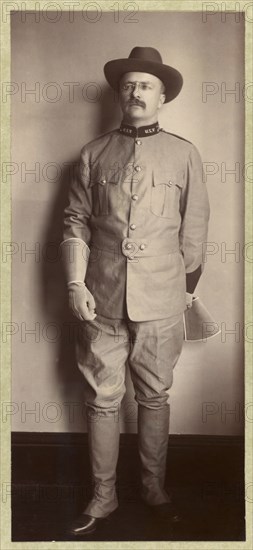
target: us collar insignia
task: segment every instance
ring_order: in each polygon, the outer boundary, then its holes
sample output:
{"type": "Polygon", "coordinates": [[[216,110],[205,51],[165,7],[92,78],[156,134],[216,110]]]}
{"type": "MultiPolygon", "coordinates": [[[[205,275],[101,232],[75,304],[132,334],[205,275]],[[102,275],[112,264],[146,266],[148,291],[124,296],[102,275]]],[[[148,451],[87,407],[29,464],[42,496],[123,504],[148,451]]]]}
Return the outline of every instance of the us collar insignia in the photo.
{"type": "Polygon", "coordinates": [[[159,123],[157,122],[150,125],[144,126],[137,128],[134,126],[129,125],[123,122],[122,122],[120,127],[119,130],[120,133],[127,135],[134,138],[142,137],[146,137],[157,134],[160,130],[159,123]]]}

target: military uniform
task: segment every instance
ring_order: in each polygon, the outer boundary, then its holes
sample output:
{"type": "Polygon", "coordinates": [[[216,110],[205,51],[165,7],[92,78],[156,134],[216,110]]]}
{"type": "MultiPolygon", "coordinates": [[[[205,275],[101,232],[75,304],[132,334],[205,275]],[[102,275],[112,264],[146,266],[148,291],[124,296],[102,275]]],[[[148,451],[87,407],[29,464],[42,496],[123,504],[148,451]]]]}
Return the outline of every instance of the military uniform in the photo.
{"type": "Polygon", "coordinates": [[[114,319],[121,319],[128,315],[132,321],[143,321],[160,319],[182,313],[185,308],[185,290],[192,292],[197,283],[203,267],[209,209],[206,187],[202,177],[202,163],[197,149],[187,141],[163,130],[156,124],[136,129],[123,123],[119,130],[112,131],[87,144],[82,150],[79,169],[70,191],[70,203],[65,212],[64,239],[79,238],[89,246],[91,252],[86,275],[86,285],[94,296],[97,314],[114,319]]]}
{"type": "Polygon", "coordinates": [[[147,503],[155,505],[170,501],[170,497],[163,489],[169,424],[168,391],[172,384],[173,370],[181,352],[183,341],[183,312],[186,306],[186,291],[193,292],[203,269],[205,247],[209,214],[209,205],[206,188],[202,176],[202,163],[198,152],[193,144],[160,128],[158,123],[138,128],[122,123],[120,127],[94,140],[83,147],[77,172],[70,189],[69,204],[65,210],[64,229],[64,241],[85,243],[91,253],[82,259],[87,265],[85,283],[95,299],[97,316],[94,321],[83,321],[77,343],[77,363],[84,376],[87,409],[90,413],[88,427],[91,459],[95,484],[93,498],[84,512],[96,518],[106,516],[118,506],[115,488],[119,435],[119,428],[114,416],[125,393],[125,364],[129,365],[138,404],[139,448],[142,465],[142,496],[147,503]]]}

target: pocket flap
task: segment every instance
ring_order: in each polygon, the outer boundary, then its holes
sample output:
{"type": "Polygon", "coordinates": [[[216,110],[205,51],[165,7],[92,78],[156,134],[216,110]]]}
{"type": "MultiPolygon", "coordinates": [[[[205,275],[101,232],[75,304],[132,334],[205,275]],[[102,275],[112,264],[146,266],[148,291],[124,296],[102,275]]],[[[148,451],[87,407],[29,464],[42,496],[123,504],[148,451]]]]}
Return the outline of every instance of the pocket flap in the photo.
{"type": "Polygon", "coordinates": [[[171,172],[167,172],[163,169],[155,169],[153,172],[153,179],[152,183],[153,187],[155,187],[159,185],[165,185],[170,188],[172,188],[175,186],[179,187],[181,189],[183,186],[183,176],[184,172],[182,171],[175,173],[171,172]]]}
{"type": "Polygon", "coordinates": [[[91,165],[90,172],[90,176],[89,187],[91,187],[98,183],[102,186],[104,186],[108,183],[118,184],[118,179],[116,175],[114,170],[109,166],[102,166],[98,163],[91,165]]]}

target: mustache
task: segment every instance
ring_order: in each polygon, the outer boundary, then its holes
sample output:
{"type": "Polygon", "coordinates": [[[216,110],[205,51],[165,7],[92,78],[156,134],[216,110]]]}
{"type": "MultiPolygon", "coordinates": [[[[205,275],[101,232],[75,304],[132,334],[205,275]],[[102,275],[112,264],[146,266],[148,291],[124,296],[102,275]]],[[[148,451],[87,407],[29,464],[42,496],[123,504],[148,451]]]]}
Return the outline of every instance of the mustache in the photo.
{"type": "Polygon", "coordinates": [[[139,106],[144,107],[146,106],[144,102],[137,99],[130,99],[128,102],[128,104],[132,105],[136,105],[139,106]]]}

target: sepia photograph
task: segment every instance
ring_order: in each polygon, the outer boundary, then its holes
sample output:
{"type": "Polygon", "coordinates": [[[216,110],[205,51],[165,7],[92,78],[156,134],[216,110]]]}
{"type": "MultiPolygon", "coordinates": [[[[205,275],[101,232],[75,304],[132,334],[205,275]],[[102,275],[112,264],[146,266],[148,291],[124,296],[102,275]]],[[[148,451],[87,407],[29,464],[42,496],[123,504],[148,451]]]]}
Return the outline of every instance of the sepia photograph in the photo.
{"type": "Polygon", "coordinates": [[[252,78],[246,67],[247,29],[253,25],[252,10],[243,2],[162,2],[152,6],[144,2],[2,2],[1,15],[4,33],[9,29],[10,52],[2,76],[2,107],[9,110],[9,157],[5,150],[1,166],[4,193],[2,257],[0,262],[9,287],[3,287],[2,343],[9,354],[10,393],[2,398],[2,431],[9,434],[10,480],[2,476],[2,507],[9,524],[4,549],[19,543],[49,544],[61,549],[67,543],[98,548],[99,542],[126,548],[166,548],[172,543],[210,544],[212,550],[227,542],[230,548],[249,547],[249,519],[252,515],[252,451],[246,449],[252,445],[252,366],[246,363],[252,339],[252,206],[246,192],[252,193],[252,156],[248,152],[247,115],[252,109],[252,78]]]}

